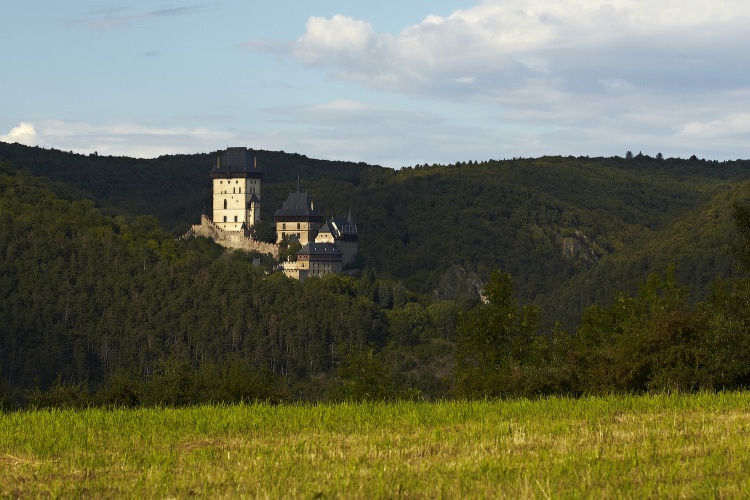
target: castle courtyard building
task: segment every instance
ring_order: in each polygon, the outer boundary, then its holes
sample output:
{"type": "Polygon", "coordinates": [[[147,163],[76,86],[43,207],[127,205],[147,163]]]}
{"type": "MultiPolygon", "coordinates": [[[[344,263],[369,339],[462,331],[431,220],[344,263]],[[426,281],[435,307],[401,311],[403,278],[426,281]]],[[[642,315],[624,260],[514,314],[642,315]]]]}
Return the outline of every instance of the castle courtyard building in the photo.
{"type": "Polygon", "coordinates": [[[283,205],[274,215],[274,220],[276,225],[277,243],[282,241],[284,237],[296,236],[299,242],[303,246],[310,242],[314,242],[320,228],[323,225],[324,219],[321,211],[314,208],[313,204],[306,192],[301,192],[298,185],[297,193],[290,193],[283,205]]]}
{"type": "Polygon", "coordinates": [[[335,243],[325,243],[307,242],[297,253],[297,261],[284,264],[283,269],[285,275],[303,281],[307,278],[313,276],[323,277],[328,274],[342,272],[342,252],[335,243]]]}

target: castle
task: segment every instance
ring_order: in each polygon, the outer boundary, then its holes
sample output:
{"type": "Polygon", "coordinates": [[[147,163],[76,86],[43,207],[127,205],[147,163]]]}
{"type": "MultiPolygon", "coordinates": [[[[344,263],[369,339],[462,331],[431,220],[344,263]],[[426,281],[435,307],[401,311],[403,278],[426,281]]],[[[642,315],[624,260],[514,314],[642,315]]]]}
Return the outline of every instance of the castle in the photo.
{"type": "Polygon", "coordinates": [[[272,254],[277,259],[279,255],[279,245],[283,242],[288,245],[298,242],[301,248],[296,254],[296,258],[280,264],[279,268],[285,275],[302,281],[310,276],[323,276],[330,273],[341,273],[344,267],[353,263],[357,252],[358,230],[351,213],[345,218],[332,216],[327,222],[321,211],[315,208],[307,193],[300,191],[299,180],[296,192],[292,192],[273,216],[276,229],[276,244],[255,241],[251,235],[251,230],[260,220],[262,169],[258,167],[257,160],[246,147],[233,147],[227,149],[217,160],[211,170],[213,207],[211,217],[203,213],[200,225],[194,225],[185,236],[204,236],[225,247],[272,254]]]}

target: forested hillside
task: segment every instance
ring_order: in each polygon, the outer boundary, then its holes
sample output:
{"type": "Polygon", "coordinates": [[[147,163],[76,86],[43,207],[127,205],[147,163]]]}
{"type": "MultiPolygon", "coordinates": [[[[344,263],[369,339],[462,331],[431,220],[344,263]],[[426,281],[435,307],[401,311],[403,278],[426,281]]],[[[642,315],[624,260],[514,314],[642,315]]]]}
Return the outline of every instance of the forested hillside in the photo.
{"type": "MultiPolygon", "coordinates": [[[[485,281],[496,267],[514,276],[520,300],[556,302],[573,277],[584,274],[583,282],[596,283],[594,269],[609,256],[622,255],[634,263],[616,259],[624,269],[640,266],[647,273],[649,265],[635,262],[643,247],[661,248],[659,263],[672,254],[679,278],[692,285],[697,296],[703,296],[701,285],[731,269],[718,241],[706,233],[692,255],[670,247],[675,237],[661,232],[739,182],[750,178],[750,161],[717,162],[694,159],[658,159],[639,154],[631,158],[573,158],[551,157],[412,167],[397,171],[363,164],[314,160],[295,153],[256,151],[258,163],[266,173],[263,189],[262,218],[269,222],[289,192],[296,188],[297,178],[326,215],[345,215],[351,208],[360,229],[360,267],[369,266],[420,293],[440,293],[441,278],[455,265],[485,281]]],[[[170,156],[149,160],[81,155],[0,143],[0,159],[57,183],[51,187],[63,197],[90,197],[108,214],[129,216],[154,215],[168,232],[180,234],[197,221],[203,209],[210,210],[210,181],[208,173],[218,153],[170,156]]],[[[603,286],[600,293],[586,285],[577,286],[576,314],[595,299],[611,297],[611,290],[603,286]]],[[[628,273],[627,289],[632,291],[642,273],[628,273]]],[[[724,214],[725,228],[730,205],[714,208],[724,214]]],[[[689,230],[684,223],[672,231],[689,230]]]]}
{"type": "Polygon", "coordinates": [[[327,215],[354,211],[360,230],[360,274],[297,282],[272,273],[270,257],[227,252],[207,240],[176,241],[175,236],[197,219],[209,194],[208,170],[216,154],[140,160],[84,156],[0,143],[0,153],[14,161],[0,164],[0,404],[180,404],[260,398],[281,401],[364,398],[603,393],[613,391],[737,388],[750,383],[750,372],[743,361],[750,355],[748,281],[728,279],[750,269],[746,247],[750,238],[748,161],[656,160],[639,155],[631,159],[543,158],[409,168],[395,171],[372,166],[312,160],[295,154],[257,152],[269,180],[263,187],[263,217],[267,219],[296,184],[296,175],[327,215]],[[472,292],[485,281],[490,303],[482,306],[472,292]],[[252,267],[252,257],[261,257],[261,267],[252,267]],[[180,213],[196,219],[185,223],[180,213]]]}
{"type": "MultiPolygon", "coordinates": [[[[400,328],[400,318],[387,319],[387,310],[373,302],[378,288],[393,289],[388,283],[379,284],[367,275],[358,281],[342,276],[308,280],[303,284],[252,266],[250,256],[242,252],[223,254],[204,238],[178,244],[151,216],[141,216],[132,221],[105,215],[88,200],[71,202],[62,200],[43,187],[38,180],[4,165],[0,177],[0,248],[4,249],[0,269],[0,364],[5,382],[18,390],[35,386],[48,387],[57,378],[66,381],[83,381],[97,388],[120,373],[146,377],[160,376],[168,378],[175,362],[186,374],[200,368],[224,381],[239,386],[227,391],[259,391],[258,386],[245,387],[257,374],[284,382],[287,392],[297,383],[312,385],[306,390],[313,394],[327,388],[326,374],[369,345],[379,349],[388,343],[393,330],[396,342],[408,345],[417,341],[411,329],[400,328]]],[[[423,339],[452,337],[457,312],[455,308],[428,310],[415,304],[424,318],[423,339]]],[[[396,289],[397,306],[404,308],[411,299],[407,291],[396,289]]],[[[246,392],[245,397],[258,396],[257,392],[246,392]]]]}

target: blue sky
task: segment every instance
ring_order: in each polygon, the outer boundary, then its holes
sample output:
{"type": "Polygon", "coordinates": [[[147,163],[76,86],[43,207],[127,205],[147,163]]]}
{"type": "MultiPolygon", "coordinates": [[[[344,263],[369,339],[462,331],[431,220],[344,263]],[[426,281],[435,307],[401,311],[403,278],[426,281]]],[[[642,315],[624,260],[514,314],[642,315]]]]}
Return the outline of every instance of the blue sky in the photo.
{"type": "Polygon", "coordinates": [[[370,2],[318,1],[159,1],[7,1],[1,16],[0,140],[85,153],[153,157],[163,154],[207,152],[234,146],[294,152],[317,158],[362,161],[396,168],[406,165],[549,155],[623,156],[626,151],[723,160],[750,157],[750,3],[743,0],[526,0],[370,2]]]}

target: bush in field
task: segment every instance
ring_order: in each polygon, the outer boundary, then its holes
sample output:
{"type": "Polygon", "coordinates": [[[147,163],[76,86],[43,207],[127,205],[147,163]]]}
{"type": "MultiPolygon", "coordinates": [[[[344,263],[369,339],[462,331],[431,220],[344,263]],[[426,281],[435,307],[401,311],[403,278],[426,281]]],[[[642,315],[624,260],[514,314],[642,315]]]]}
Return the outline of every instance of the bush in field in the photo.
{"type": "Polygon", "coordinates": [[[91,405],[91,396],[87,384],[83,382],[64,382],[59,375],[51,387],[47,390],[43,391],[37,388],[27,393],[27,405],[33,408],[83,408],[91,405]]]}

